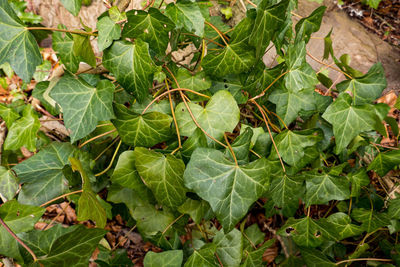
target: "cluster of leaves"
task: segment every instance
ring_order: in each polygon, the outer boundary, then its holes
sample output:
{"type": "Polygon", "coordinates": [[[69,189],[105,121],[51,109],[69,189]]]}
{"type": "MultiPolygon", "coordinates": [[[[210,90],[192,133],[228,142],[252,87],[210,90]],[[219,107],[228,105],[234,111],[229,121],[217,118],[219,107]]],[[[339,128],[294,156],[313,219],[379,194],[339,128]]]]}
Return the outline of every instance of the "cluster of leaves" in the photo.
{"type": "MultiPolygon", "coordinates": [[[[291,15],[297,4],[295,0],[264,0],[248,5],[247,16],[231,30],[217,17],[209,15],[210,2],[180,0],[166,5],[161,1],[139,10],[122,12],[114,5],[98,18],[97,32],[84,25],[84,30],[68,30],[62,25],[52,31],[53,46],[65,68],[65,75],[37,83],[32,94],[51,115],[60,116],[71,135],[60,142],[54,142],[40,130],[39,115],[31,104],[21,99],[0,107],[0,115],[8,130],[3,149],[0,177],[0,217],[4,223],[0,228],[0,255],[15,259],[21,265],[72,266],[87,265],[94,248],[99,247],[98,264],[106,266],[130,265],[123,253],[113,251],[104,239],[107,220],[119,213],[138,230],[142,237],[162,249],[161,253],[147,252],[144,266],[263,266],[262,257],[265,250],[280,243],[281,250],[274,262],[285,266],[335,266],[337,261],[379,256],[400,265],[398,238],[393,237],[400,229],[400,200],[388,200],[377,192],[369,179],[373,173],[383,177],[400,163],[400,150],[375,149],[381,138],[376,132],[387,135],[384,121],[394,126],[387,114],[390,108],[385,104],[373,104],[387,85],[382,67],[378,62],[365,75],[351,68],[346,54],[337,59],[333,53],[330,33],[325,39],[325,59],[331,57],[346,79],[335,86],[324,71],[317,74],[306,61],[306,45],[313,33],[318,32],[325,7],[321,7],[293,25],[291,15]],[[49,204],[59,202],[60,196],[69,198],[76,208],[78,221],[92,221],[96,227],[72,226],[67,228],[57,225],[45,231],[32,229],[49,204]],[[265,51],[275,47],[280,64],[267,68],[262,60],[265,51]],[[78,72],[80,61],[94,67],[102,63],[107,73],[91,74],[78,72]],[[193,47],[193,53],[184,65],[172,55],[189,44],[193,47]],[[274,226],[268,226],[266,220],[249,225],[256,214],[272,219],[274,226]],[[22,147],[36,153],[20,164],[22,147]],[[332,94],[322,95],[314,89],[319,84],[329,87],[332,94]],[[101,61],[96,59],[92,46],[95,41],[102,56],[101,61]],[[189,235],[191,240],[182,243],[180,236],[189,235]],[[30,248],[30,255],[21,243],[30,248]]],[[[6,0],[0,0],[0,64],[7,62],[19,77],[28,83],[43,60],[31,28],[22,22],[6,0]]],[[[79,5],[81,1],[61,1],[79,5]]],[[[398,129],[392,126],[393,133],[398,136],[398,129]]],[[[74,6],[73,13],[80,11],[74,6]]]]}

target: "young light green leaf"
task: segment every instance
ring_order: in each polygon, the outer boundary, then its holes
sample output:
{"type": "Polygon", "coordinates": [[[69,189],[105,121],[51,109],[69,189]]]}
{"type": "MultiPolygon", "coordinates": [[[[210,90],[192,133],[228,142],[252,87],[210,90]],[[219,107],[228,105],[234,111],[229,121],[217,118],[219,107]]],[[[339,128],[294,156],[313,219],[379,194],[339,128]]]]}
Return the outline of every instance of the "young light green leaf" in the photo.
{"type": "Polygon", "coordinates": [[[243,165],[238,166],[234,163],[225,158],[224,154],[217,150],[205,148],[198,148],[194,151],[184,174],[185,185],[190,189],[194,190],[201,198],[209,202],[214,212],[226,231],[231,230],[247,212],[249,207],[256,201],[267,188],[269,182],[268,171],[269,167],[268,162],[265,158],[243,165]]]}
{"type": "Polygon", "coordinates": [[[327,240],[337,240],[335,229],[329,223],[322,219],[318,220],[315,220],[309,217],[305,217],[301,219],[295,219],[292,217],[287,220],[286,224],[276,233],[282,235],[291,236],[294,242],[298,245],[302,247],[316,247],[320,245],[327,240]]]}
{"type": "Polygon", "coordinates": [[[324,13],[326,9],[326,6],[321,6],[316,9],[307,17],[303,18],[297,23],[295,27],[296,35],[296,41],[305,40],[306,43],[308,43],[312,33],[319,31],[324,13]]]}
{"type": "MultiPolygon", "coordinates": [[[[241,232],[235,228],[233,230],[226,234],[222,228],[215,236],[213,240],[213,244],[215,244],[217,248],[216,249],[216,253],[219,257],[223,266],[239,267],[242,256],[243,243],[242,236],[241,232]]],[[[224,230],[229,231],[227,229],[224,230]]]]}
{"type": "Polygon", "coordinates": [[[350,198],[350,189],[349,182],[346,177],[340,176],[335,176],[328,173],[321,173],[312,171],[310,172],[305,172],[304,174],[306,182],[306,197],[305,201],[308,206],[316,204],[325,204],[331,200],[344,200],[350,198]]]}
{"type": "Polygon", "coordinates": [[[342,93],[326,110],[322,117],[330,123],[332,124],[336,143],[335,153],[338,154],[361,132],[372,130],[375,128],[377,117],[374,106],[365,104],[356,106],[352,105],[352,99],[350,95],[346,93],[342,93]]]}
{"type": "Polygon", "coordinates": [[[341,212],[337,212],[329,216],[327,219],[328,222],[331,223],[335,230],[338,234],[338,239],[341,240],[349,237],[356,236],[360,235],[364,230],[360,226],[353,224],[351,224],[351,217],[346,214],[341,212]]]}
{"type": "Polygon", "coordinates": [[[207,54],[204,58],[202,62],[202,67],[204,68],[205,72],[212,76],[218,77],[222,77],[229,74],[237,74],[248,71],[254,64],[256,60],[255,58],[254,51],[248,45],[241,43],[236,43],[234,44],[229,44],[224,48],[207,54]]]}
{"type": "Polygon", "coordinates": [[[17,174],[20,183],[24,183],[18,197],[19,202],[25,204],[39,205],[44,203],[49,200],[62,194],[68,189],[67,185],[68,183],[62,171],[65,165],[69,164],[68,158],[73,154],[74,148],[70,143],[64,143],[54,142],[42,149],[40,152],[12,168],[17,174]]]}
{"type": "MultiPolygon", "coordinates": [[[[313,146],[322,139],[322,131],[317,129],[310,129],[308,130],[299,131],[285,130],[283,131],[274,138],[278,150],[283,160],[289,165],[294,166],[303,158],[305,148],[313,146]]],[[[272,150],[269,159],[278,159],[277,154],[275,150],[272,150]]]]}
{"type": "Polygon", "coordinates": [[[354,105],[358,105],[369,104],[381,96],[382,92],[386,88],[387,84],[385,76],[383,67],[381,63],[375,63],[370,69],[366,75],[350,80],[346,80],[338,84],[337,84],[336,88],[341,92],[346,91],[350,92],[352,95],[354,105]]]}
{"type": "Polygon", "coordinates": [[[0,197],[3,201],[4,202],[11,200],[15,195],[18,189],[18,185],[17,178],[14,173],[13,171],[9,170],[2,166],[0,166],[0,197]]]}
{"type": "Polygon", "coordinates": [[[183,259],[183,251],[181,250],[171,250],[169,251],[168,251],[157,253],[151,251],[147,253],[144,259],[144,267],[181,267],[183,259]]]}
{"type": "MultiPolygon", "coordinates": [[[[77,72],[80,62],[79,58],[75,54],[73,49],[74,43],[73,37],[70,33],[66,33],[54,31],[52,35],[52,46],[54,50],[60,58],[62,62],[67,69],[73,73],[77,72]]],[[[66,29],[65,25],[58,25],[58,29],[66,29]]]]}
{"type": "Polygon", "coordinates": [[[147,12],[140,10],[131,10],[126,13],[128,21],[124,26],[122,34],[123,37],[134,38],[140,38],[144,41],[150,44],[150,48],[156,52],[157,54],[164,55],[169,41],[169,33],[175,26],[173,22],[167,17],[161,13],[158,9],[154,8],[150,8],[147,12]]]}
{"type": "Polygon", "coordinates": [[[103,56],[103,65],[114,74],[117,80],[128,92],[132,92],[137,100],[141,103],[149,93],[149,89],[153,80],[153,74],[155,70],[154,64],[149,54],[149,45],[138,38],[133,44],[126,41],[120,41],[114,42],[112,46],[105,50],[103,56]]]}
{"type": "Polygon", "coordinates": [[[117,24],[107,16],[105,16],[100,19],[99,19],[97,23],[98,35],[98,47],[100,51],[102,51],[107,48],[112,44],[113,40],[118,40],[121,36],[121,26],[117,24]]]}
{"type": "Polygon", "coordinates": [[[90,85],[80,78],[69,75],[64,75],[57,83],[51,91],[50,95],[61,107],[63,111],[65,126],[71,130],[71,141],[72,143],[86,136],[95,129],[98,121],[108,120],[114,117],[112,106],[113,97],[115,87],[109,80],[102,80],[97,84],[97,88],[90,85]]]}
{"type": "Polygon", "coordinates": [[[7,128],[9,129],[14,121],[15,121],[21,116],[11,108],[4,105],[5,104],[0,104],[0,118],[5,121],[7,128]]]}
{"type": "Polygon", "coordinates": [[[259,58],[265,50],[269,44],[271,40],[286,19],[287,10],[289,5],[290,0],[283,0],[279,2],[267,0],[263,0],[257,7],[257,14],[253,29],[250,35],[249,40],[250,45],[252,45],[257,48],[256,57],[259,58]]]}
{"type": "Polygon", "coordinates": [[[73,40],[73,52],[75,55],[79,60],[87,63],[94,68],[96,67],[96,58],[92,47],[90,41],[90,36],[88,36],[77,34],[72,34],[73,40]]]}
{"type": "Polygon", "coordinates": [[[51,247],[50,252],[46,256],[39,258],[39,262],[45,266],[86,266],[89,262],[90,257],[100,241],[106,233],[106,231],[102,229],[89,229],[81,225],[80,225],[73,230],[63,235],[62,235],[55,241],[51,247]]]}
{"type": "Polygon", "coordinates": [[[34,37],[17,16],[9,4],[7,0],[0,0],[0,65],[6,62],[10,63],[11,66],[18,76],[22,78],[25,82],[29,82],[38,65],[40,65],[42,61],[38,46],[34,37]]]}
{"type": "Polygon", "coordinates": [[[123,142],[130,145],[137,146],[151,147],[168,139],[171,135],[171,130],[170,126],[173,119],[168,115],[157,112],[150,112],[143,115],[137,114],[124,106],[119,104],[114,104],[114,111],[117,118],[111,121],[117,129],[120,136],[123,142]]]}
{"type": "Polygon", "coordinates": [[[184,187],[183,174],[185,169],[185,165],[181,159],[179,159],[172,155],[167,155],[165,156],[161,153],[155,152],[142,147],[136,147],[134,151],[136,168],[139,174],[146,184],[152,191],[158,201],[162,204],[172,208],[176,208],[184,202],[186,198],[186,188],[184,187]]]}
{"type": "Polygon", "coordinates": [[[36,135],[40,128],[40,124],[37,113],[36,113],[31,105],[26,105],[23,111],[22,117],[14,122],[9,129],[6,139],[4,143],[4,150],[15,150],[24,147],[31,151],[35,151],[36,147],[36,135]]]}
{"type": "Polygon", "coordinates": [[[167,16],[175,23],[178,28],[183,28],[189,32],[193,32],[198,36],[202,37],[204,33],[204,18],[200,10],[199,6],[196,2],[188,1],[177,1],[177,3],[172,3],[167,6],[165,12],[166,16],[167,16]]]}
{"type": "Polygon", "coordinates": [[[214,244],[206,244],[199,250],[194,250],[193,254],[189,257],[184,266],[185,267],[196,267],[200,266],[205,267],[216,267],[220,266],[217,261],[215,255],[216,249],[216,245],[214,244]]]}
{"type": "Polygon", "coordinates": [[[81,8],[82,0],[60,0],[63,5],[69,12],[75,16],[77,16],[78,15],[81,8]]]}
{"type": "MultiPolygon", "coordinates": [[[[238,106],[230,93],[226,91],[219,91],[215,94],[214,94],[208,102],[205,108],[193,103],[188,103],[194,117],[201,127],[210,135],[218,140],[222,139],[225,132],[232,132],[239,121],[240,113],[238,106]]],[[[197,127],[183,102],[176,106],[175,112],[181,136],[191,136],[197,127]]],[[[213,143],[212,139],[208,139],[209,143],[213,143]]]]}

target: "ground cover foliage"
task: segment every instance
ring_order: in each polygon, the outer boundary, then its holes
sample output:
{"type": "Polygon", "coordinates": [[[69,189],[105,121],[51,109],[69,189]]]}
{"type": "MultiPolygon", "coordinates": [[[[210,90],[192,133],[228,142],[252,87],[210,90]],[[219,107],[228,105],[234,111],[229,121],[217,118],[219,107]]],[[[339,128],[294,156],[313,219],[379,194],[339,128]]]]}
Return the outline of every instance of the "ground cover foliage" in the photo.
{"type": "MultiPolygon", "coordinates": [[[[156,0],[140,9],[122,12],[114,5],[98,18],[97,28],[67,29],[62,25],[55,29],[27,26],[6,0],[0,0],[0,62],[5,73],[14,71],[27,84],[34,77],[37,82],[32,94],[41,104],[41,111],[54,120],[60,118],[70,134],[54,141],[42,132],[37,109],[24,94],[10,103],[0,105],[0,116],[8,130],[2,153],[0,175],[0,195],[3,203],[0,207],[0,254],[24,266],[87,266],[90,259],[100,266],[133,266],[125,251],[106,243],[107,223],[118,214],[147,241],[159,248],[156,252],[150,251],[144,256],[143,266],[263,266],[274,263],[284,266],[320,266],[353,265],[394,266],[400,263],[397,235],[400,228],[400,201],[376,190],[376,181],[396,169],[400,162],[400,151],[379,146],[382,136],[398,136],[397,124],[388,115],[389,105],[375,102],[387,85],[382,66],[378,62],[365,74],[351,68],[347,55],[334,56],[330,34],[325,37],[324,59],[332,58],[336,65],[328,68],[346,75],[346,80],[335,85],[327,76],[327,70],[316,73],[306,61],[306,44],[319,27],[326,7],[320,7],[294,25],[291,18],[297,4],[295,0],[263,0],[248,4],[246,17],[231,30],[219,17],[209,15],[210,2],[183,0],[168,4],[156,0]],[[80,224],[67,226],[57,224],[46,230],[35,229],[47,206],[67,199],[75,208],[80,224]],[[53,47],[65,69],[63,76],[40,82],[42,58],[36,39],[46,33],[52,35],[53,47]],[[174,59],[173,52],[190,45],[194,46],[193,57],[186,62],[174,59]],[[279,64],[267,67],[262,60],[265,50],[275,49],[279,64]],[[81,61],[95,68],[101,65],[107,69],[97,74],[83,73],[77,70],[81,61]],[[96,57],[91,46],[96,42],[102,57],[96,57]],[[271,249],[276,252],[272,259],[264,256],[271,249]],[[315,90],[321,84],[329,90],[315,90]],[[96,259],[90,256],[97,247],[96,259]]],[[[81,1],[62,1],[71,13],[78,15],[81,1]]]]}

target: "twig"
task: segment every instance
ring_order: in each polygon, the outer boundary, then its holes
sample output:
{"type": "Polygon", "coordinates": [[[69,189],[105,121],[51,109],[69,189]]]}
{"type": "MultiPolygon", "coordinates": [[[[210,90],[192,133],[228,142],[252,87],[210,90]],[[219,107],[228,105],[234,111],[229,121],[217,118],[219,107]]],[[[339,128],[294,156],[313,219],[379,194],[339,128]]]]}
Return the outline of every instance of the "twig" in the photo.
{"type": "Polygon", "coordinates": [[[290,71],[285,71],[285,72],[281,74],[270,84],[269,84],[267,88],[263,90],[260,94],[250,99],[249,100],[249,101],[253,101],[265,95],[265,92],[274,84],[282,77],[290,71]]]}
{"type": "Polygon", "coordinates": [[[111,168],[117,154],[122,143],[122,141],[120,140],[114,153],[109,165],[108,166],[108,167],[99,173],[98,173],[93,176],[100,176],[105,173],[111,168]]]}
{"type": "Polygon", "coordinates": [[[80,34],[93,36],[97,36],[97,34],[90,32],[81,31],[77,30],[73,30],[61,29],[56,28],[38,27],[27,27],[24,29],[29,30],[41,30],[54,31],[70,33],[75,34],[80,34]]]}
{"type": "Polygon", "coordinates": [[[390,259],[386,259],[370,258],[359,258],[357,259],[349,259],[340,261],[335,263],[335,265],[339,265],[343,263],[355,261],[379,261],[388,262],[392,262],[392,260],[390,259]]]}
{"type": "Polygon", "coordinates": [[[40,205],[40,207],[42,207],[46,206],[51,203],[55,201],[63,198],[67,196],[75,194],[80,193],[82,192],[82,188],[81,190],[79,190],[67,193],[57,197],[51,200],[46,202],[46,203],[40,205]]]}
{"type": "Polygon", "coordinates": [[[339,72],[343,74],[350,79],[352,79],[354,78],[345,72],[324,62],[322,61],[321,61],[307,51],[307,55],[315,61],[327,67],[339,72]]]}
{"type": "Polygon", "coordinates": [[[234,160],[236,166],[238,166],[238,164],[237,159],[233,150],[225,133],[224,134],[224,138],[227,145],[229,149],[234,160]]]}
{"type": "Polygon", "coordinates": [[[172,155],[182,147],[182,146],[179,129],[173,105],[172,98],[168,84],[167,79],[165,79],[165,83],[168,94],[170,106],[171,111],[174,123],[175,126],[178,139],[178,148],[174,150],[171,154],[172,155]]]}
{"type": "Polygon", "coordinates": [[[163,231],[161,235],[163,236],[172,225],[174,224],[186,214],[182,214],[178,217],[167,226],[163,231]]]}
{"type": "Polygon", "coordinates": [[[78,146],[78,148],[81,148],[87,144],[97,139],[107,135],[113,133],[117,131],[118,130],[114,129],[112,130],[111,130],[107,132],[101,134],[92,138],[91,138],[78,146]]]}

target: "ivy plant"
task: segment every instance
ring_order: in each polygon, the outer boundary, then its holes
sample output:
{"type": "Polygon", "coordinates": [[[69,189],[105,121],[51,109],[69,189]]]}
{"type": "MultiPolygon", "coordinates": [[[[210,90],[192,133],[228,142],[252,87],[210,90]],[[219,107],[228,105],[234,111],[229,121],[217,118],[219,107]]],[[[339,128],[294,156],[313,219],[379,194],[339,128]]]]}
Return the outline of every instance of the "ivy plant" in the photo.
{"type": "MultiPolygon", "coordinates": [[[[397,234],[400,229],[399,202],[395,194],[389,198],[378,183],[383,176],[396,174],[400,156],[399,147],[380,146],[381,137],[399,138],[395,120],[388,116],[389,105],[375,103],[387,85],[382,65],[377,63],[365,74],[351,68],[347,54],[337,58],[332,49],[331,32],[325,38],[324,58],[319,60],[308,52],[307,44],[318,32],[325,10],[323,6],[295,23],[292,17],[297,6],[297,0],[275,0],[247,1],[245,18],[232,28],[225,24],[221,17],[210,15],[211,2],[180,0],[167,4],[162,1],[151,1],[140,10],[125,10],[127,5],[106,3],[108,10],[99,16],[95,30],[83,25],[81,29],[68,29],[63,25],[53,28],[28,25],[26,19],[21,19],[7,0],[0,0],[0,63],[5,73],[13,72],[22,79],[22,90],[28,84],[35,85],[33,91],[24,91],[10,103],[0,104],[0,116],[7,131],[2,148],[0,174],[0,255],[23,266],[87,266],[93,259],[101,266],[134,266],[125,253],[108,244],[108,224],[117,214],[156,249],[145,254],[143,266],[266,266],[266,262],[288,266],[333,266],[366,261],[373,266],[395,266],[400,264],[397,234]],[[66,226],[52,222],[53,227],[43,230],[34,227],[38,221],[49,223],[43,215],[47,206],[67,200],[76,212],[78,225],[66,226]],[[37,39],[39,34],[49,35],[63,71],[61,75],[35,79],[43,61],[37,39]],[[59,136],[40,125],[47,120],[53,120],[67,129],[67,135],[59,136]],[[262,61],[266,51],[275,51],[278,64],[268,66],[262,61]],[[345,80],[336,84],[326,75],[330,71],[340,72],[345,80]],[[309,65],[308,60],[317,60],[323,67],[318,73],[309,65]],[[276,252],[273,259],[263,256],[268,249],[276,252]]],[[[74,15],[78,15],[82,1],[60,1],[74,15]]]]}

